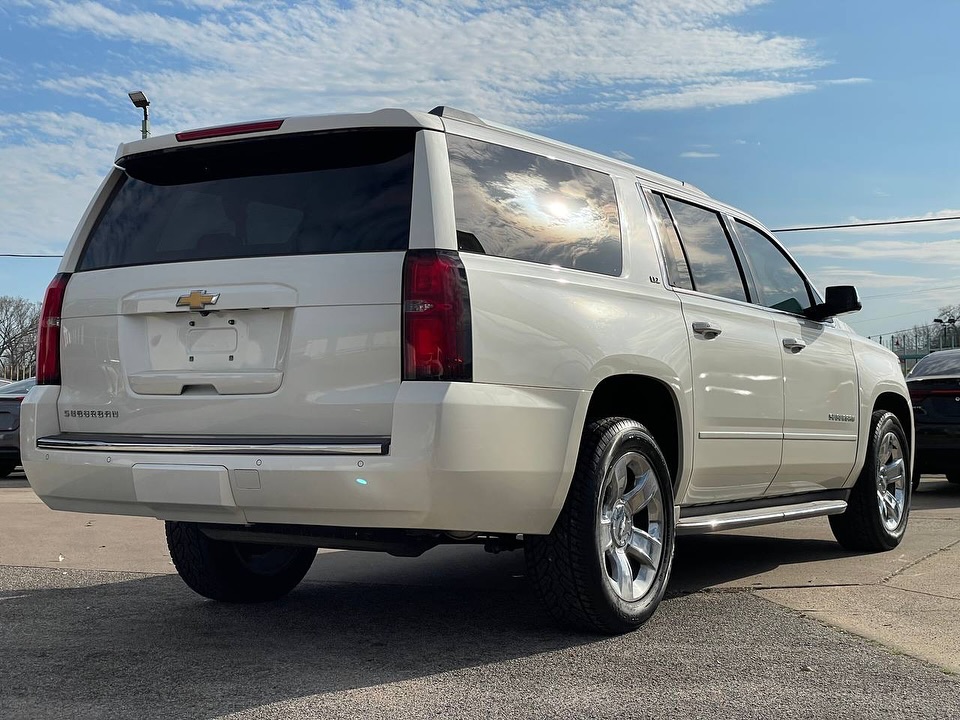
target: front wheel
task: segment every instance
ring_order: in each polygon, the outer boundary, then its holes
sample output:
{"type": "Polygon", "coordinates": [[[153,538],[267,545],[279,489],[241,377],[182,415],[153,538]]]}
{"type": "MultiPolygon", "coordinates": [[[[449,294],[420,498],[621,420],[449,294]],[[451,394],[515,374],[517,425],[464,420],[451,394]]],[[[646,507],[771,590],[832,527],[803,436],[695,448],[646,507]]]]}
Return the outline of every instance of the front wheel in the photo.
{"type": "Polygon", "coordinates": [[[180,576],[189,587],[202,596],[215,600],[238,603],[264,602],[277,599],[287,594],[302,580],[316,557],[316,549],[312,547],[274,545],[215,540],[209,537],[194,523],[166,521],[165,525],[167,542],[171,557],[180,576]]]}
{"type": "Polygon", "coordinates": [[[845,549],[871,552],[891,550],[901,542],[908,522],[912,487],[910,476],[910,450],[903,428],[895,415],[884,410],[873,413],[865,464],[850,494],[847,510],[843,514],[830,516],[829,521],[835,538],[845,549]]]}
{"type": "Polygon", "coordinates": [[[0,479],[5,478],[12,474],[16,466],[14,462],[0,461],[0,479]]]}
{"type": "Polygon", "coordinates": [[[643,425],[627,418],[609,418],[591,423],[584,431],[575,474],[563,509],[550,535],[525,537],[525,552],[528,574],[550,615],[563,624],[608,634],[618,634],[634,630],[651,617],[666,591],[674,552],[675,525],[672,484],[669,469],[656,442],[643,425]]]}
{"type": "MultiPolygon", "coordinates": [[[[954,484],[960,484],[960,473],[956,472],[946,473],[946,479],[949,483],[954,484]]],[[[2,474],[0,474],[0,477],[2,477],[2,474]]]]}

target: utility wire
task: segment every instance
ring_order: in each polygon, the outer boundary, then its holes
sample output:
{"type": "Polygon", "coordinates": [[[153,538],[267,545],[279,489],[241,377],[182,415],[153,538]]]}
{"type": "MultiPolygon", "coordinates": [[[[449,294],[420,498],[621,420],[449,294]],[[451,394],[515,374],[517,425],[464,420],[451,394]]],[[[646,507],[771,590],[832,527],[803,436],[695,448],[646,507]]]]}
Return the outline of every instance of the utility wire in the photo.
{"type": "Polygon", "coordinates": [[[886,226],[947,221],[955,221],[960,220],[960,216],[950,216],[948,217],[920,218],[886,221],[876,221],[842,224],[815,226],[802,226],[772,230],[774,232],[795,232],[867,227],[886,226]]]}
{"type": "Polygon", "coordinates": [[[892,297],[896,297],[906,295],[911,295],[924,294],[930,292],[945,290],[955,290],[959,286],[955,283],[950,285],[926,288],[919,290],[908,290],[876,295],[862,296],[860,300],[865,300],[892,297]]]}
{"type": "Polygon", "coordinates": [[[28,254],[6,253],[0,253],[0,257],[25,258],[62,258],[64,255],[44,254],[28,254]]]}

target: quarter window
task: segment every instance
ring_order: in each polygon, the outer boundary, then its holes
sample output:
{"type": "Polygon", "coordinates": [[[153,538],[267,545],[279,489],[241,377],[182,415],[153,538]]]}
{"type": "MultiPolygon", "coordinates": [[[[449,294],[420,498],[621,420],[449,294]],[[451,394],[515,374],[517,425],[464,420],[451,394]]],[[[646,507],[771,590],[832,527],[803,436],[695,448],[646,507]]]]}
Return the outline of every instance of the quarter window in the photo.
{"type": "Polygon", "coordinates": [[[677,232],[665,203],[664,199],[661,195],[645,190],[645,195],[653,211],[665,257],[667,278],[672,286],[689,289],[693,289],[693,283],[685,255],[677,232]]]}
{"type": "Polygon", "coordinates": [[[616,276],[622,271],[622,255],[618,208],[612,179],[608,175],[554,159],[493,144],[447,134],[454,195],[459,250],[616,276]]]}
{"type": "Polygon", "coordinates": [[[789,259],[771,239],[752,227],[738,220],[734,224],[748,264],[757,283],[759,296],[755,301],[767,307],[798,314],[813,305],[807,284],[789,259]]]}
{"type": "Polygon", "coordinates": [[[666,203],[676,222],[695,288],[699,292],[742,301],[747,301],[742,275],[725,229],[717,212],[671,198],[666,198],[666,203]]]}

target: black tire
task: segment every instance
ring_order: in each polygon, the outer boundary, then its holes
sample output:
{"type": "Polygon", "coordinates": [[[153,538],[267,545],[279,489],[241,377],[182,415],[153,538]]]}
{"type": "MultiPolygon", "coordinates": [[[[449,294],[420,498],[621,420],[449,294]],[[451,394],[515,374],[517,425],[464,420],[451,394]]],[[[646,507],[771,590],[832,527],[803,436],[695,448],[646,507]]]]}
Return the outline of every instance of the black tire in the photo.
{"type": "Polygon", "coordinates": [[[960,473],[955,472],[951,472],[946,474],[946,479],[949,483],[954,484],[960,484],[960,473]]]}
{"type": "Polygon", "coordinates": [[[842,547],[848,550],[874,552],[891,550],[900,544],[908,522],[913,486],[910,477],[910,448],[899,420],[891,412],[877,411],[872,414],[871,429],[864,466],[850,494],[847,510],[843,514],[830,516],[830,525],[835,537],[842,547]],[[885,518],[881,507],[881,482],[894,506],[887,505],[891,513],[885,518]],[[903,480],[901,489],[896,487],[901,473],[903,480]],[[895,462],[898,451],[901,456],[902,463],[895,462]],[[885,468],[885,480],[881,479],[881,467],[885,468]]]}
{"type": "Polygon", "coordinates": [[[12,474],[16,466],[16,463],[5,461],[0,461],[0,479],[5,478],[12,474]]]}
{"type": "Polygon", "coordinates": [[[549,536],[524,535],[527,574],[550,615],[562,625],[608,634],[619,634],[634,630],[650,618],[663,598],[670,574],[674,552],[675,527],[673,490],[669,468],[653,436],[640,424],[627,418],[608,418],[591,423],[583,432],[576,470],[563,508],[549,536]],[[640,539],[648,559],[656,557],[656,562],[640,562],[634,539],[640,539]],[[628,579],[627,601],[612,574],[628,579]],[[624,494],[620,497],[614,477],[619,466],[623,478],[624,494]],[[644,502],[643,507],[634,512],[632,502],[644,502]],[[619,561],[626,562],[631,574],[626,573],[619,561]],[[614,499],[609,515],[603,509],[614,499]],[[650,538],[660,541],[659,553],[650,538]],[[633,530],[643,530],[648,534],[636,536],[633,530]],[[644,469],[639,476],[629,468],[644,469]],[[604,542],[609,549],[600,550],[604,542]]]}
{"type": "Polygon", "coordinates": [[[189,587],[202,596],[219,601],[237,603],[251,603],[275,600],[286,595],[298,585],[311,566],[316,556],[316,548],[308,547],[257,544],[215,540],[204,534],[196,524],[166,521],[165,525],[167,542],[171,557],[180,576],[189,587]]]}

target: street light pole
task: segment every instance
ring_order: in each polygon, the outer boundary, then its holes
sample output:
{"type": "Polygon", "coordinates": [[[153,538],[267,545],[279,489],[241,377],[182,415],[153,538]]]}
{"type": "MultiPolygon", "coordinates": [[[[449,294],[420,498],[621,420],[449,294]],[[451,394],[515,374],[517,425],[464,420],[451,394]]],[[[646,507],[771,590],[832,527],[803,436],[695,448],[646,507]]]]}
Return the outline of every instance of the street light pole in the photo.
{"type": "Polygon", "coordinates": [[[943,345],[944,337],[946,330],[945,325],[945,321],[940,318],[934,318],[933,323],[938,326],[939,329],[937,334],[939,342],[939,350],[943,350],[943,345]]]}
{"type": "Polygon", "coordinates": [[[137,90],[127,94],[135,107],[142,109],[143,113],[143,117],[141,131],[142,140],[150,137],[149,110],[150,102],[142,91],[137,90]]]}

